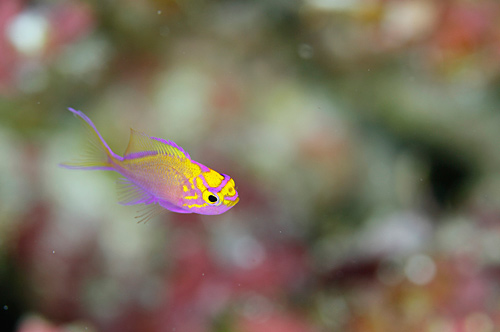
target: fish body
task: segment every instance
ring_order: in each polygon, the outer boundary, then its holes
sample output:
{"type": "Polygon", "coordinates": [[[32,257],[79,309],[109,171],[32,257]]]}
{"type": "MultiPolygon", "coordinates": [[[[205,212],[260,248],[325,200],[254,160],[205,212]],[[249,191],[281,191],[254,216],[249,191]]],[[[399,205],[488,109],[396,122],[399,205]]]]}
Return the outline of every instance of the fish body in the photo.
{"type": "Polygon", "coordinates": [[[68,108],[72,113],[80,119],[88,131],[91,149],[84,159],[74,162],[60,165],[72,169],[99,170],[113,170],[124,176],[117,181],[117,187],[121,205],[145,204],[151,207],[140,217],[146,220],[160,212],[161,208],[180,213],[195,213],[209,215],[221,214],[235,205],[239,200],[235,185],[234,180],[227,175],[219,173],[191,159],[188,153],[174,142],[148,136],[132,129],[128,146],[123,157],[116,154],[111,150],[89,118],[83,112],[68,108]]]}

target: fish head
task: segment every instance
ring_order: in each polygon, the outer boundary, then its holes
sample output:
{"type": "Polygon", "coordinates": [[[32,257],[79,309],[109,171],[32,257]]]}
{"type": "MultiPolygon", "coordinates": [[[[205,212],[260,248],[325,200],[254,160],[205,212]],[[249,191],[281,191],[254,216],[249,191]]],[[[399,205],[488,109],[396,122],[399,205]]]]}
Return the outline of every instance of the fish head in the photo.
{"type": "Polygon", "coordinates": [[[185,196],[182,206],[185,209],[193,213],[208,215],[215,215],[224,213],[238,203],[239,199],[234,180],[227,175],[218,173],[210,169],[208,172],[204,172],[197,176],[193,182],[196,192],[196,194],[192,196],[185,196]]]}

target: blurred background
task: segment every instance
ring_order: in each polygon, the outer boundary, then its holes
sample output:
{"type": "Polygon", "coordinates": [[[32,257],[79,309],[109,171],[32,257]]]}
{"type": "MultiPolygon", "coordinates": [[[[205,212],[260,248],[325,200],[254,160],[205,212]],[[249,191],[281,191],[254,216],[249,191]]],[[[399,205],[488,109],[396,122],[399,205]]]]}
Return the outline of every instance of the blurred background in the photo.
{"type": "Polygon", "coordinates": [[[500,3],[495,0],[279,0],[271,1],[177,0],[57,1],[1,0],[0,5],[0,330],[26,332],[157,332],[340,332],[495,332],[500,324],[500,3]],[[116,173],[71,171],[56,166],[77,156],[85,144],[85,133],[66,107],[82,110],[92,119],[113,150],[121,155],[127,146],[130,127],[178,143],[198,161],[235,179],[241,199],[237,206],[220,216],[165,214],[144,224],[136,224],[136,207],[118,205],[115,190],[116,173]]]}

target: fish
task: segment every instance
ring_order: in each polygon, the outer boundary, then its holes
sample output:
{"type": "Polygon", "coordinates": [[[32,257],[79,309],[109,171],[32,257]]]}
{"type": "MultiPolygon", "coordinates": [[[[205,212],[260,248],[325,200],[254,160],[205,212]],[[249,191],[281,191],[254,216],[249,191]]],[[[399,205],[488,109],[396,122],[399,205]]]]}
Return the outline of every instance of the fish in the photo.
{"type": "Polygon", "coordinates": [[[82,112],[72,108],[68,108],[80,121],[86,130],[90,149],[76,161],[59,164],[65,168],[70,169],[115,171],[122,176],[117,181],[117,188],[120,205],[134,205],[143,204],[144,208],[138,216],[140,222],[147,221],[166,210],[182,214],[193,213],[207,215],[216,215],[224,213],[236,205],[239,199],[234,180],[229,176],[218,172],[192,159],[184,149],[172,141],[146,135],[131,128],[129,142],[123,157],[114,153],[101,135],[92,121],[82,112]]]}

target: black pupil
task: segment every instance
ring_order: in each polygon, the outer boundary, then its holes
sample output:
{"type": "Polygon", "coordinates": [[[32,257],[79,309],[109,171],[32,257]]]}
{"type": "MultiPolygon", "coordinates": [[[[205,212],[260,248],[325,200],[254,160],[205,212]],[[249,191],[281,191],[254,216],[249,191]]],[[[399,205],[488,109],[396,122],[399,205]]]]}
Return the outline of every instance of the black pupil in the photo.
{"type": "Polygon", "coordinates": [[[217,197],[213,195],[209,195],[211,196],[208,196],[209,201],[213,203],[217,202],[217,197]]]}

